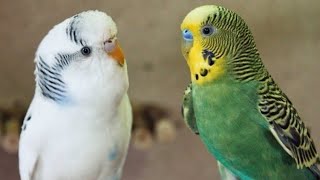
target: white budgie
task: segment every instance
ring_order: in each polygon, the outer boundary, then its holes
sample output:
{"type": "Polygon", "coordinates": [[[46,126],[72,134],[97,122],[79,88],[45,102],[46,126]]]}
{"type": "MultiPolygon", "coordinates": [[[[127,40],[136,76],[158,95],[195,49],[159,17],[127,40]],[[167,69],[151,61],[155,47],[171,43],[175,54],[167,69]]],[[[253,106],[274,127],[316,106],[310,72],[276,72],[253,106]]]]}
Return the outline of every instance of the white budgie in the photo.
{"type": "Polygon", "coordinates": [[[23,123],[19,147],[19,167],[21,180],[116,180],[121,178],[122,169],[126,156],[130,137],[132,118],[131,106],[128,98],[127,91],[129,85],[126,64],[122,51],[117,41],[117,28],[112,18],[100,11],[86,11],[69,18],[57,25],[44,37],[37,50],[35,60],[36,68],[35,72],[36,82],[35,94],[23,123]]]}

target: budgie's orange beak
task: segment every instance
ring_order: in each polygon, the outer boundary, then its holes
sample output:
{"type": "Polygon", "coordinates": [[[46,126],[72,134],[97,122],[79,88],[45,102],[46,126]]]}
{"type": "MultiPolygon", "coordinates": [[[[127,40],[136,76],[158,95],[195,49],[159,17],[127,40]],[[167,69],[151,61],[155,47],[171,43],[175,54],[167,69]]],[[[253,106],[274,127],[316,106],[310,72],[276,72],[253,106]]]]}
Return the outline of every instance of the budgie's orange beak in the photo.
{"type": "Polygon", "coordinates": [[[122,50],[117,40],[115,41],[115,45],[113,49],[109,50],[107,50],[108,55],[109,55],[115,60],[122,66],[123,65],[125,60],[124,59],[124,55],[122,50]]]}

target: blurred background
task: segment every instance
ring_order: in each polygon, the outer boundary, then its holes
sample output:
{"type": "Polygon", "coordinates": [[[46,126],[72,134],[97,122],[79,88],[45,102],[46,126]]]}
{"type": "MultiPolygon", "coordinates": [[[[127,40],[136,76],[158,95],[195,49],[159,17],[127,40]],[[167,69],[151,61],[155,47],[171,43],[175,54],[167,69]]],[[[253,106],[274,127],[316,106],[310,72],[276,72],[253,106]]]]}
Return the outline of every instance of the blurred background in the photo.
{"type": "MultiPolygon", "coordinates": [[[[191,0],[166,0],[158,1],[140,0],[132,1],[110,0],[81,0],[77,1],[65,0],[45,1],[41,0],[15,1],[2,1],[0,8],[0,20],[1,24],[0,33],[0,105],[4,110],[16,102],[28,106],[34,91],[34,67],[33,60],[35,51],[41,39],[54,25],[75,14],[88,9],[98,9],[106,12],[113,17],[118,26],[119,38],[127,59],[130,82],[130,88],[129,93],[134,104],[151,104],[165,111],[166,120],[171,122],[174,127],[169,130],[170,141],[161,142],[156,138],[147,138],[147,148],[136,148],[131,145],[123,176],[123,180],[170,180],[219,179],[215,159],[209,155],[197,136],[193,135],[184,125],[180,113],[180,106],[184,89],[190,80],[187,66],[180,52],[180,24],[186,14],[195,7],[206,4],[215,4],[222,5],[235,11],[245,19],[252,31],[263,60],[269,71],[297,108],[302,118],[311,129],[312,136],[320,152],[320,86],[319,82],[320,54],[320,2],[316,0],[272,0],[250,1],[214,0],[209,1],[191,0]]],[[[18,180],[17,154],[0,149],[0,180],[18,180]]]]}

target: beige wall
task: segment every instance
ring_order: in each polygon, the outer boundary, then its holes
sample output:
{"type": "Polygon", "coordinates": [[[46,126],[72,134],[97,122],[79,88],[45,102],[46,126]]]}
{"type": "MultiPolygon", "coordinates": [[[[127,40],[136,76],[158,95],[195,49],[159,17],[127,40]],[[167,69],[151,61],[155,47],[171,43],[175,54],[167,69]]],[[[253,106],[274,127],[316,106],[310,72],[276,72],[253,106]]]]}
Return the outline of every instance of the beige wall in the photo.
{"type": "MultiPolygon", "coordinates": [[[[33,61],[34,53],[41,39],[53,25],[74,14],[87,9],[98,9],[106,12],[113,17],[118,25],[120,40],[126,55],[129,68],[130,80],[130,93],[133,100],[158,102],[173,109],[179,118],[180,103],[183,90],[189,80],[188,69],[180,53],[180,35],[179,26],[186,13],[198,5],[211,3],[223,5],[238,12],[247,22],[252,30],[264,62],[273,76],[294,103],[307,125],[311,127],[313,137],[320,152],[320,82],[319,78],[320,58],[320,1],[314,0],[278,0],[242,1],[222,0],[218,1],[182,0],[164,0],[160,1],[142,0],[129,1],[113,0],[105,1],[89,0],[58,0],[54,1],[32,0],[17,1],[2,1],[0,8],[0,51],[0,103],[5,103],[17,98],[23,98],[29,102],[33,94],[34,83],[33,70],[34,66],[33,61]]],[[[219,177],[216,174],[215,163],[202,146],[201,142],[186,129],[181,129],[176,143],[166,145],[157,145],[149,152],[145,153],[133,151],[129,156],[124,179],[148,179],[152,180],[169,179],[206,179],[219,177]]],[[[0,170],[0,178],[12,174],[16,174],[16,168],[13,172],[0,170]]],[[[9,169],[17,166],[5,163],[3,167],[9,169]]],[[[9,160],[16,160],[13,156],[9,160]]],[[[12,180],[18,177],[13,175],[12,180]]]]}

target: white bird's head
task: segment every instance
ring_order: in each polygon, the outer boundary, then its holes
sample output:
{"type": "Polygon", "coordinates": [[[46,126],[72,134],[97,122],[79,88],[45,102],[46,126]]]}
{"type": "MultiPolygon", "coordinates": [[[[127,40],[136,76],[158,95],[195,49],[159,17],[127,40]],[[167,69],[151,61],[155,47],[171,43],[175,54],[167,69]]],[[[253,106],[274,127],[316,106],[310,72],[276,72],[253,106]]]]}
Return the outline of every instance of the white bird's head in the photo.
{"type": "Polygon", "coordinates": [[[121,97],[127,92],[128,86],[128,82],[127,69],[124,56],[117,40],[117,28],[115,23],[111,17],[100,11],[86,11],[69,18],[57,25],[44,37],[37,50],[35,59],[36,67],[35,73],[36,77],[36,94],[56,103],[80,103],[87,104],[98,103],[98,101],[120,101],[121,97]]]}

